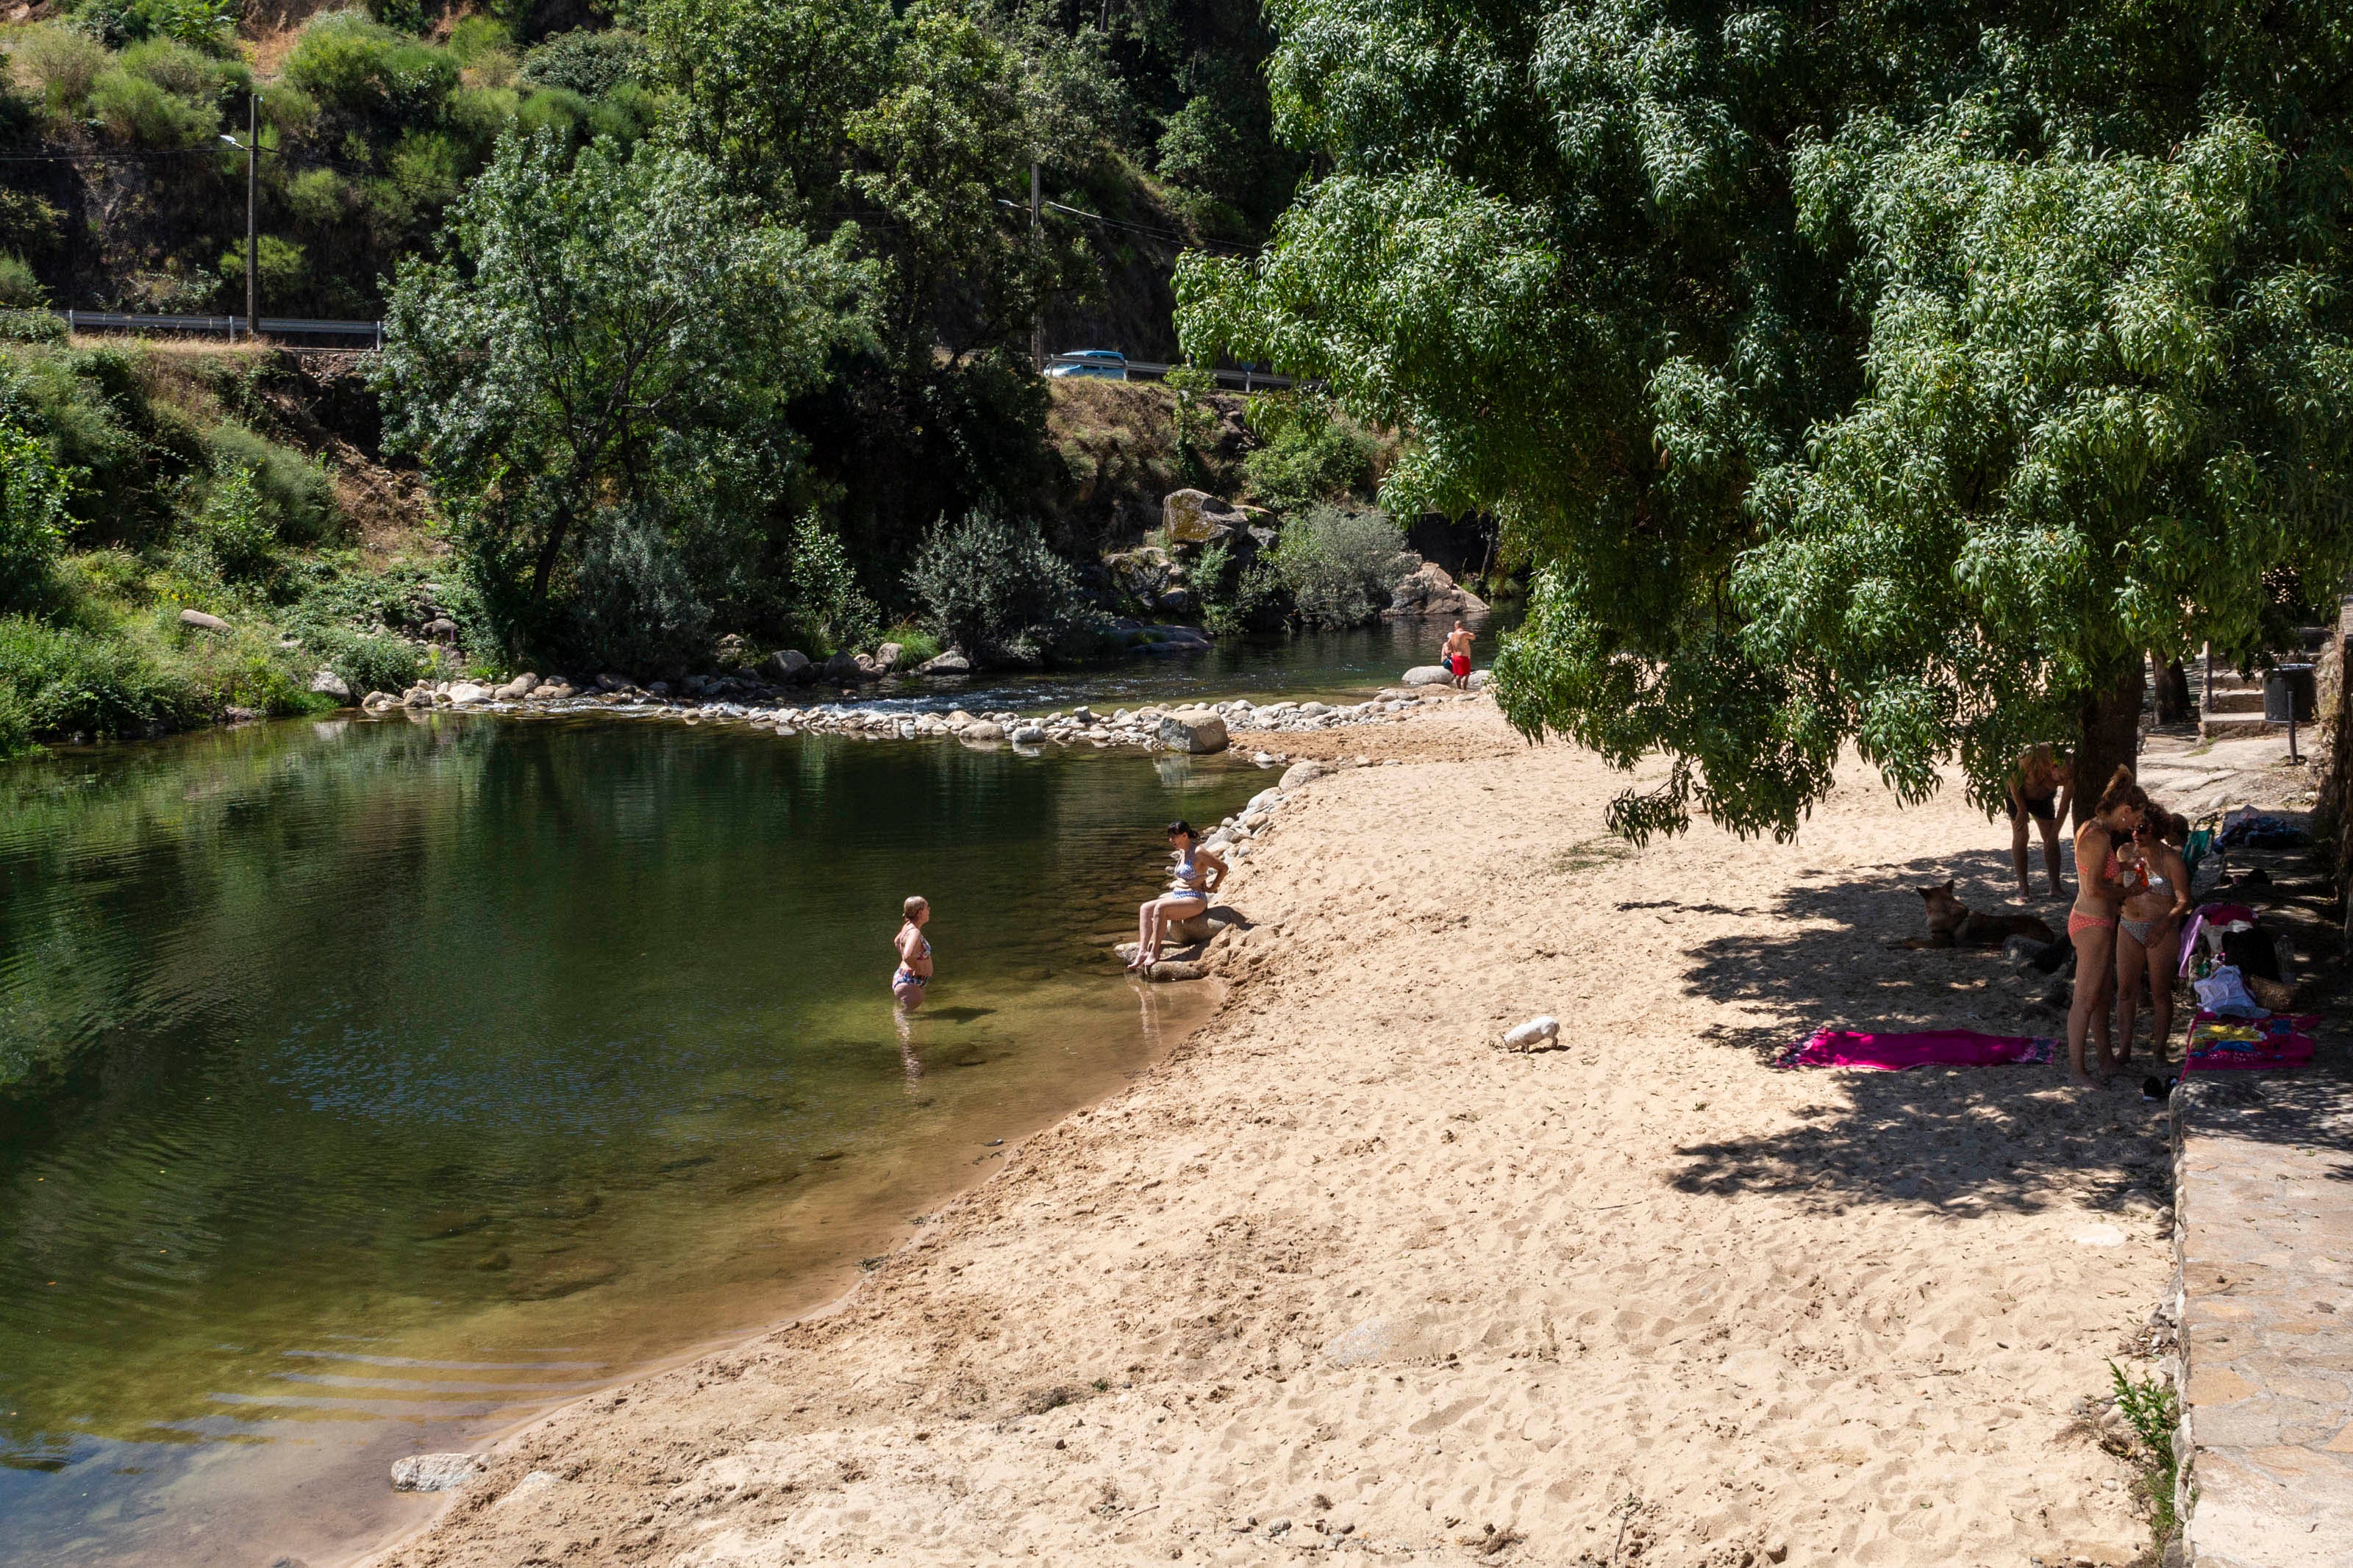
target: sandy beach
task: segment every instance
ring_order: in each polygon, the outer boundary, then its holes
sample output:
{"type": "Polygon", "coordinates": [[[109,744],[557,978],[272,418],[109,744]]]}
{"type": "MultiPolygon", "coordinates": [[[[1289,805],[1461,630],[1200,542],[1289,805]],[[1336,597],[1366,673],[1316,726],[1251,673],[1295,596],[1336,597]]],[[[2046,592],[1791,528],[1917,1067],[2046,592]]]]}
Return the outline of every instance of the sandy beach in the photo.
{"type": "Polygon", "coordinates": [[[1345,770],[1303,786],[1232,883],[1229,900],[1260,928],[1224,959],[1226,1002],[1208,1026],[1130,1089],[1003,1152],[1001,1171],[922,1221],[831,1312],[560,1411],[501,1444],[435,1526],[374,1560],[389,1565],[1284,1563],[1307,1551],[1521,1564],[2131,1563],[2149,1542],[2126,1489],[2132,1472],[2072,1415],[2138,1335],[2170,1272],[2164,1108],[2138,1097],[2138,1070],[2105,1092],[2072,1092],[2059,1066],[1871,1073],[1772,1070],[1770,1053],[1820,1024],[2059,1034],[1996,952],[1901,949],[1922,927],[1917,887],[1953,877],[1972,906],[2009,910],[2008,834],[1948,790],[1907,812],[1856,766],[1791,844],[1738,841],[1709,826],[1637,851],[1605,836],[1604,805],[1628,781],[1568,746],[1525,747],[1482,699],[1347,732],[1334,751],[1405,764],[1345,770]],[[1496,1048],[1503,1030],[1538,1012],[1561,1019],[1560,1048],[1525,1056],[1496,1048]]]}

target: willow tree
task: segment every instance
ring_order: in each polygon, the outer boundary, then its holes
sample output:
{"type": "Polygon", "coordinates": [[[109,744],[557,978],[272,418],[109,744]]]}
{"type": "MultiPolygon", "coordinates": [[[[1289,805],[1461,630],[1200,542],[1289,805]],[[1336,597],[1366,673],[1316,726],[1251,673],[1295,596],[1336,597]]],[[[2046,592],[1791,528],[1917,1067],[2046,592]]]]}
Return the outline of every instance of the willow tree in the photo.
{"type": "Polygon", "coordinates": [[[1535,574],[1531,617],[1496,661],[1504,711],[1526,733],[1563,733],[1623,766],[1664,752],[1667,782],[1614,804],[1612,825],[1636,837],[1683,827],[1694,805],[1734,831],[1791,834],[1851,744],[1909,802],[1957,760],[1979,802],[1996,799],[2007,758],[2031,739],[2073,742],[2086,777],[2132,754],[2144,652],[2261,651],[2301,597],[2335,588],[2353,559],[2346,419],[2353,396],[2348,215],[2353,193],[2353,34],[2329,6],[1812,4],[1773,8],[1616,0],[1541,6],[1461,0],[1271,0],[1280,126],[1323,165],[1258,259],[1188,261],[1178,280],[1185,345],[1324,378],[1357,415],[1409,428],[1418,440],[1383,488],[1391,509],[1492,510],[1535,574]]]}

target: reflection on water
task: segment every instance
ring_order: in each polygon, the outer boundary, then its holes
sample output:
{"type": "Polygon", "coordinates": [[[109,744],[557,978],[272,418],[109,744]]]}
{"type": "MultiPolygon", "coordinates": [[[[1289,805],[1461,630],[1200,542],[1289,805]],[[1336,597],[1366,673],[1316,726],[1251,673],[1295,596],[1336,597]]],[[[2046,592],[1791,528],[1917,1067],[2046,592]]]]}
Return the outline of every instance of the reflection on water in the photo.
{"type": "Polygon", "coordinates": [[[1137,1072],[1208,998],[1134,991],[1103,958],[1151,879],[1167,817],[1217,818],[1266,779],[1215,758],[1166,772],[1130,755],[1057,755],[770,735],[746,730],[438,717],[260,726],[0,769],[0,1562],[252,1563],[332,1552],[404,1516],[380,1479],[393,1455],[450,1442],[837,1289],[917,1211],[991,1167],[997,1147],[1137,1072]],[[887,987],[900,900],[920,890],[934,902],[935,1005],[897,1020],[887,987]]]}

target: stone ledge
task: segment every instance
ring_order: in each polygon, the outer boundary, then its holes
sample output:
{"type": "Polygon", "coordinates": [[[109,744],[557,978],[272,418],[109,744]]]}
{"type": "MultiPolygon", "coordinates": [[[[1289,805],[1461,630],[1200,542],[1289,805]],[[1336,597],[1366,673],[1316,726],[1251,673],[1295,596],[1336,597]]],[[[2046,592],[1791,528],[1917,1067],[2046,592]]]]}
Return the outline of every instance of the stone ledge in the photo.
{"type": "Polygon", "coordinates": [[[2353,1563],[2353,1084],[2329,1079],[2209,1075],[2184,1081],[2172,1097],[2181,1429],[2178,1440],[2177,1506],[2184,1525],[2179,1562],[2200,1568],[2345,1568],[2353,1563]]]}

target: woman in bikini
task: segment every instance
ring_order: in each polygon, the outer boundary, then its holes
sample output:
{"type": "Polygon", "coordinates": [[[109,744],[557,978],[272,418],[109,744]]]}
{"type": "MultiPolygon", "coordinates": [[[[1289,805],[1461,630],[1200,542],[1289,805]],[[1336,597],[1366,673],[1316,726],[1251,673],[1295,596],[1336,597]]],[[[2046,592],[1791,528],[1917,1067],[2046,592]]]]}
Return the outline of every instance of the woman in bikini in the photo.
{"type": "Polygon", "coordinates": [[[2174,980],[2178,972],[2181,921],[2189,910],[2189,874],[2178,847],[2188,839],[2187,820],[2152,805],[2146,814],[2130,850],[2128,885],[2120,912],[2116,946],[2116,1062],[2130,1061],[2140,985],[2145,973],[2150,997],[2154,1055],[2163,1064],[2172,1020],[2174,980]]]}
{"type": "Polygon", "coordinates": [[[2147,804],[2128,766],[2119,766],[2103,791],[2092,815],[2075,835],[2077,892],[2068,918],[2068,933],[2076,953],[2076,978],[2068,1023],[2068,1044],[2072,1081],[2082,1087],[2098,1087],[2113,1067],[2107,1004],[2114,986],[2117,916],[2123,895],[2116,849],[2128,844],[2147,804]],[[2100,1078],[2095,1080],[2085,1069],[2086,1034],[2096,1036],[2100,1078]]]}
{"type": "Polygon", "coordinates": [[[2020,756],[2006,784],[2004,805],[2012,826],[2012,858],[2021,901],[2031,901],[2029,855],[2030,822],[2040,834],[2052,898],[2065,896],[2059,844],[2060,826],[2072,806],[2072,785],[2068,763],[2052,745],[2045,743],[2030,748],[2020,756]]]}
{"type": "Polygon", "coordinates": [[[922,931],[931,914],[927,900],[918,895],[903,900],[903,922],[893,942],[899,961],[892,981],[892,993],[901,1009],[911,1010],[920,1005],[935,970],[930,943],[922,931]]]}
{"type": "Polygon", "coordinates": [[[1139,906],[1138,941],[1134,956],[1126,967],[1132,972],[1142,972],[1157,959],[1161,938],[1167,924],[1204,913],[1227,872],[1226,863],[1215,853],[1199,847],[1198,832],[1187,822],[1181,820],[1169,824],[1166,832],[1176,856],[1169,891],[1139,906]]]}

